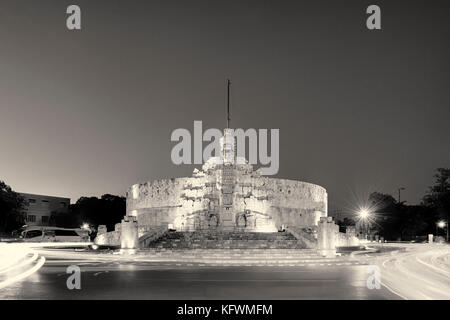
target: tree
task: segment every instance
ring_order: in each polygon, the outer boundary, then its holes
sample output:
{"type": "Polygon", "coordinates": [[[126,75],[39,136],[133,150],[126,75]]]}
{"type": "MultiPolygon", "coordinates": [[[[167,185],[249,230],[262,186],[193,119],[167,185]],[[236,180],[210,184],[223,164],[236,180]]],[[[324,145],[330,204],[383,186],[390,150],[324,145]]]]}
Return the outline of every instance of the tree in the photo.
{"type": "Polygon", "coordinates": [[[0,231],[5,232],[9,232],[23,225],[24,223],[24,208],[26,204],[24,198],[17,193],[12,190],[10,186],[6,185],[3,181],[0,181],[0,231]]]}
{"type": "Polygon", "coordinates": [[[71,213],[69,209],[69,212],[66,212],[52,211],[51,214],[49,221],[49,224],[55,226],[61,227],[76,228],[80,227],[79,219],[76,215],[72,214],[71,213]]]}
{"type": "Polygon", "coordinates": [[[400,229],[400,235],[403,240],[410,240],[414,239],[419,236],[425,237],[428,228],[427,217],[431,211],[427,207],[419,205],[402,205],[400,212],[401,214],[399,227],[400,229]]]}
{"type": "Polygon", "coordinates": [[[423,200],[423,204],[431,208],[435,211],[435,224],[439,218],[447,222],[447,229],[450,218],[450,169],[446,168],[437,168],[434,176],[435,178],[435,184],[429,188],[428,194],[424,196],[423,200]]]}
{"type": "Polygon", "coordinates": [[[100,199],[96,197],[82,197],[74,204],[69,207],[71,223],[79,226],[84,223],[96,226],[100,224],[105,224],[109,231],[113,229],[115,224],[120,222],[125,215],[126,211],[126,198],[124,197],[107,194],[104,194],[100,199]]]}
{"type": "Polygon", "coordinates": [[[338,220],[337,223],[339,226],[340,233],[341,232],[345,232],[347,227],[351,226],[355,226],[356,224],[355,220],[351,218],[347,217],[345,217],[341,220],[338,220]]]}
{"type": "Polygon", "coordinates": [[[370,194],[369,199],[370,206],[374,212],[373,211],[374,218],[372,218],[372,228],[381,236],[388,240],[395,240],[401,237],[401,206],[397,202],[391,195],[378,192],[374,192],[370,194]]]}
{"type": "Polygon", "coordinates": [[[397,202],[392,195],[380,193],[381,192],[372,192],[369,197],[369,203],[370,201],[372,207],[376,208],[378,210],[388,210],[394,208],[397,203],[397,202]]]}
{"type": "Polygon", "coordinates": [[[390,195],[377,192],[373,192],[369,197],[369,201],[374,209],[375,221],[375,228],[379,234],[389,240],[413,240],[420,236],[424,237],[428,234],[434,232],[435,224],[437,220],[437,213],[439,210],[441,219],[443,218],[448,219],[449,206],[450,174],[450,170],[439,168],[435,176],[436,178],[436,184],[430,188],[430,192],[425,196],[422,205],[407,205],[403,202],[399,203],[395,198],[390,195]]]}
{"type": "Polygon", "coordinates": [[[339,220],[338,223],[339,225],[346,226],[355,226],[356,222],[355,223],[354,219],[348,217],[344,217],[343,220],[339,220]]]}

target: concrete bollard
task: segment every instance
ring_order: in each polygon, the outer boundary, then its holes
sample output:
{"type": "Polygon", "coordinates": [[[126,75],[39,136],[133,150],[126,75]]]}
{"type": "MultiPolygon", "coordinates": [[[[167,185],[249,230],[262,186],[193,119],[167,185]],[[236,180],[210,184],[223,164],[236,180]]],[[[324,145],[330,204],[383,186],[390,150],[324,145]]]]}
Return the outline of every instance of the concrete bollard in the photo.
{"type": "Polygon", "coordinates": [[[125,216],[121,223],[121,252],[126,253],[134,253],[139,247],[138,227],[138,223],[135,216],[125,216]]]}
{"type": "Polygon", "coordinates": [[[106,225],[98,225],[97,231],[97,235],[101,235],[107,233],[107,229],[106,225]]]}
{"type": "Polygon", "coordinates": [[[318,224],[318,246],[319,254],[323,256],[328,258],[332,257],[336,257],[336,247],[337,237],[339,230],[339,226],[335,224],[332,217],[321,217],[318,224]]]}

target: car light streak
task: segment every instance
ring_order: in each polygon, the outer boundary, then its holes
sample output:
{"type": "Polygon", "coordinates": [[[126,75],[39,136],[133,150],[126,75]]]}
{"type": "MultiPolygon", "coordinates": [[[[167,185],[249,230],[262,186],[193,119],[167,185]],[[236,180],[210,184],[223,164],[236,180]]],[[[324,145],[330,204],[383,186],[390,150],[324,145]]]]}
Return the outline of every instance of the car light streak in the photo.
{"type": "Polygon", "coordinates": [[[1,289],[14,283],[26,278],[27,277],[33,274],[39,270],[44,264],[45,262],[45,258],[41,257],[37,264],[36,264],[31,268],[17,275],[8,278],[2,282],[0,282],[0,289],[1,289]]]}

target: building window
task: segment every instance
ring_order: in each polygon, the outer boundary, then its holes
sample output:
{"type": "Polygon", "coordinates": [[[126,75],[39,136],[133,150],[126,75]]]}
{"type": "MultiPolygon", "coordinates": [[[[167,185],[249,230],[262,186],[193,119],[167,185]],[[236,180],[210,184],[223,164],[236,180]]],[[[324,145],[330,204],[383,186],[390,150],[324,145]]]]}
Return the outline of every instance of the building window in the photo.
{"type": "Polygon", "coordinates": [[[43,203],[48,203],[50,201],[46,200],[42,200],[43,203]]]}
{"type": "Polygon", "coordinates": [[[31,203],[36,203],[36,200],[34,199],[29,199],[28,202],[31,203]]]}
{"type": "Polygon", "coordinates": [[[44,223],[48,223],[49,219],[49,216],[42,216],[41,218],[41,222],[44,223]]]}
{"type": "Polygon", "coordinates": [[[36,222],[36,216],[34,215],[28,215],[27,217],[27,221],[30,222],[36,222]]]}
{"type": "Polygon", "coordinates": [[[60,207],[62,208],[66,208],[66,203],[64,202],[60,202],[60,207]]]}

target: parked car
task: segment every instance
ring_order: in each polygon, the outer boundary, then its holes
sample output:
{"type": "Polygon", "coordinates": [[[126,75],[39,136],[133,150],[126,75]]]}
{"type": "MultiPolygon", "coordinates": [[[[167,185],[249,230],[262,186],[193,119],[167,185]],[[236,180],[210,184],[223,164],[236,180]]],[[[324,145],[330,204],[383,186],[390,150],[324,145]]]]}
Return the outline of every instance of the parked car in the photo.
{"type": "Polygon", "coordinates": [[[76,229],[53,227],[30,227],[22,232],[21,237],[25,242],[90,242],[88,232],[82,229],[76,229]]]}

